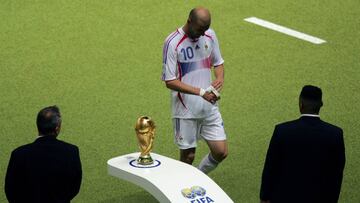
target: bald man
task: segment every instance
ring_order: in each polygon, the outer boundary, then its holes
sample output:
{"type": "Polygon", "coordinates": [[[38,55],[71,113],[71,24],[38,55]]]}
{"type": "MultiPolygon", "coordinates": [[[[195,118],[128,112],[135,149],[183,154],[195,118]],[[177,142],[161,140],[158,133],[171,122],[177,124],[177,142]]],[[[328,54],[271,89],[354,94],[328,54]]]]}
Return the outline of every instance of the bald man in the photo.
{"type": "Polygon", "coordinates": [[[218,164],[226,158],[228,152],[225,132],[222,119],[217,102],[220,97],[220,92],[223,86],[224,80],[224,61],[221,55],[217,38],[214,31],[209,28],[211,23],[211,16],[209,10],[203,7],[199,7],[191,10],[186,23],[183,27],[179,28],[168,36],[165,41],[163,51],[163,64],[162,79],[171,91],[172,105],[172,117],[175,142],[178,146],[180,150],[180,160],[189,164],[193,163],[198,140],[204,139],[209,147],[210,151],[202,160],[198,168],[205,173],[208,173],[217,167],[218,164]],[[211,81],[212,66],[215,77],[215,81],[211,81]]]}

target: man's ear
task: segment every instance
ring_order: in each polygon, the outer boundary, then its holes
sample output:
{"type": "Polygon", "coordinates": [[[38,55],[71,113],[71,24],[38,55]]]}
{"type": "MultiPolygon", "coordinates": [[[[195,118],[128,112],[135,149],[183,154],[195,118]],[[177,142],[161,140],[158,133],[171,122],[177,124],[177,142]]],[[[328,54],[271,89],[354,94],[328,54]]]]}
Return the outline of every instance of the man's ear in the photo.
{"type": "Polygon", "coordinates": [[[61,122],[55,129],[55,131],[57,135],[60,134],[61,124],[61,122]]]}
{"type": "Polygon", "coordinates": [[[301,111],[303,108],[303,104],[300,98],[299,101],[299,110],[301,111]]]}

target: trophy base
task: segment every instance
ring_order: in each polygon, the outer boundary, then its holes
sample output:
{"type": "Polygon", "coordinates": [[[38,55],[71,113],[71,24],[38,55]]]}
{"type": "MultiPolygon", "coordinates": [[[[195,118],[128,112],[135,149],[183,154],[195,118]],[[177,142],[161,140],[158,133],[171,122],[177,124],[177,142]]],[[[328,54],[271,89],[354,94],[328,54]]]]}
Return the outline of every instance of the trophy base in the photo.
{"type": "Polygon", "coordinates": [[[141,165],[150,165],[154,163],[153,158],[152,160],[151,156],[143,156],[145,157],[140,157],[137,159],[137,163],[141,165]]]}

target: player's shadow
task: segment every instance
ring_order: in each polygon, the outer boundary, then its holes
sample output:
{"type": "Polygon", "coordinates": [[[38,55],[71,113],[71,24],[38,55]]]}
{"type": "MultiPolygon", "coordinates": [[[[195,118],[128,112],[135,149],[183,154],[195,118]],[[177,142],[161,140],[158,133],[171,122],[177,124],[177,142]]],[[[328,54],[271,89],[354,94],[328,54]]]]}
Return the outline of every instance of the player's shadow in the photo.
{"type": "Polygon", "coordinates": [[[127,195],[128,196],[115,197],[101,201],[99,202],[102,203],[158,203],[158,201],[150,194],[146,192],[137,192],[139,193],[135,193],[127,195]]]}

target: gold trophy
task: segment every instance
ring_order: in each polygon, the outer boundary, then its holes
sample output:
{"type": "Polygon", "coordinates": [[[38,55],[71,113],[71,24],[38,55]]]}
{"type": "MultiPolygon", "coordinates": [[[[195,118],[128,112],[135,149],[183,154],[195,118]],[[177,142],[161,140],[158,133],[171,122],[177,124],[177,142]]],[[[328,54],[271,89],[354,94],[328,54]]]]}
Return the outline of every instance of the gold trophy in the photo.
{"type": "Polygon", "coordinates": [[[150,155],[150,151],[152,150],[153,146],[153,142],[155,134],[155,124],[151,118],[146,116],[142,116],[137,119],[137,121],[135,127],[136,134],[138,141],[139,147],[141,152],[140,156],[137,160],[137,163],[141,165],[150,165],[154,162],[150,155]]]}

